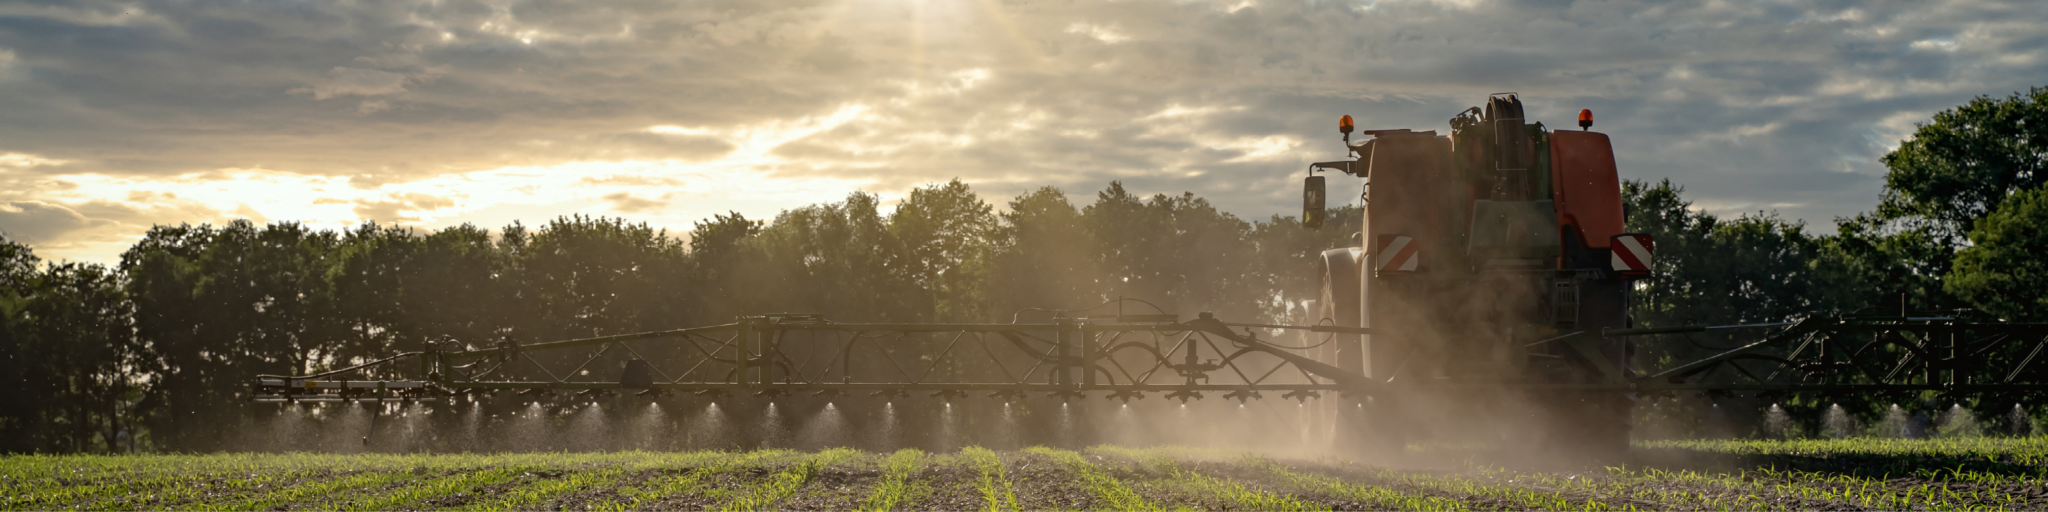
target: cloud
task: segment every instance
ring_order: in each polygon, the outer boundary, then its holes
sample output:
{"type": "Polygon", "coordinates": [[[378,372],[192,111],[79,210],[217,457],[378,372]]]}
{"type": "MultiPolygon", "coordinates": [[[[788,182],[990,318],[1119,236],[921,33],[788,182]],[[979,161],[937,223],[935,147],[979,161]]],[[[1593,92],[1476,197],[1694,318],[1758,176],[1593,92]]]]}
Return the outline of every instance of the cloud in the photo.
{"type": "MultiPolygon", "coordinates": [[[[398,192],[396,193],[380,194],[376,197],[386,200],[370,199],[358,200],[350,210],[357,219],[392,224],[416,223],[423,220],[417,216],[420,212],[444,211],[458,206],[454,200],[429,194],[398,192]]],[[[316,200],[314,204],[350,204],[344,201],[316,200]]],[[[243,203],[242,207],[251,212],[261,212],[243,203]]]]}
{"type": "Polygon", "coordinates": [[[1131,37],[1118,32],[1113,28],[1083,23],[1076,23],[1068,26],[1066,30],[1068,33],[1084,35],[1110,45],[1126,41],[1131,37]]]}
{"type": "Polygon", "coordinates": [[[65,160],[46,158],[31,154],[15,153],[0,153],[0,166],[20,168],[30,168],[44,166],[60,166],[71,162],[65,160]]]}
{"type": "Polygon", "coordinates": [[[895,198],[915,186],[960,176],[996,200],[1046,184],[1083,196],[1115,179],[1142,193],[1194,191],[1237,215],[1258,218],[1294,209],[1297,171],[1307,163],[1343,157],[1333,120],[1350,113],[1368,128],[1446,129],[1444,119],[1498,91],[1520,91],[1534,119],[1565,128],[1578,108],[1593,108],[1629,179],[1671,178],[1702,204],[1738,211],[1760,204],[1815,223],[1872,208],[1882,183],[1879,158],[1928,115],[1984,94],[1997,96],[2041,84],[2048,12],[2030,3],[1785,0],[1771,2],[1152,0],[1092,3],[818,0],[596,4],[558,0],[356,3],[148,4],[84,1],[0,4],[0,202],[53,205],[114,224],[61,233],[37,249],[97,236],[66,251],[108,262],[117,232],[133,237],[154,222],[197,222],[256,216],[336,226],[372,219],[433,225],[543,219],[569,213],[623,215],[678,229],[727,208],[765,219],[781,208],[839,199],[857,187],[895,198]]]}
{"type": "Polygon", "coordinates": [[[602,196],[603,200],[611,202],[615,211],[622,213],[644,213],[657,209],[662,206],[663,202],[633,197],[629,192],[618,192],[602,196]]]}
{"type": "Polygon", "coordinates": [[[30,244],[36,244],[56,240],[69,233],[92,226],[94,221],[64,206],[32,201],[16,201],[0,204],[0,234],[5,234],[8,238],[30,244]]]}
{"type": "MultiPolygon", "coordinates": [[[[327,72],[327,77],[319,82],[308,87],[295,88],[289,91],[296,94],[311,94],[317,101],[347,95],[371,96],[393,94],[404,92],[407,78],[404,74],[376,70],[341,67],[336,67],[327,72]]],[[[376,104],[383,105],[381,100],[376,104]]]]}
{"type": "Polygon", "coordinates": [[[0,16],[51,19],[78,26],[121,26],[149,19],[151,15],[146,9],[140,6],[108,2],[11,2],[0,5],[0,16]]]}

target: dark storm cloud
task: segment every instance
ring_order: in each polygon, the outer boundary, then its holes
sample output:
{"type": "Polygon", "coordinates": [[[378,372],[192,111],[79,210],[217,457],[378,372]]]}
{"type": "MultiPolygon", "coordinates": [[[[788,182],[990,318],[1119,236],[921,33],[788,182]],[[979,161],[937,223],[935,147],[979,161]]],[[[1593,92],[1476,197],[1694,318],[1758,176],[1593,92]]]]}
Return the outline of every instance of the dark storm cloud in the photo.
{"type": "MultiPolygon", "coordinates": [[[[1039,2],[877,0],[733,2],[20,2],[0,4],[0,154],[66,161],[63,165],[0,164],[0,179],[18,191],[0,201],[78,204],[124,200],[77,194],[71,175],[199,183],[219,169],[259,169],[296,175],[347,177],[350,186],[371,189],[496,168],[601,161],[723,162],[717,170],[773,180],[850,179],[886,195],[958,175],[997,200],[1048,183],[1084,199],[1116,178],[1145,193],[1191,190],[1240,215],[1256,218],[1292,209],[1295,177],[1308,162],[1341,158],[1333,119],[1352,113],[1366,126],[1443,130],[1445,120],[1493,92],[1517,91],[1551,128],[1569,128],[1577,108],[1591,108],[1615,141],[1626,178],[1674,180],[1703,206],[1722,212],[1773,210],[1819,223],[1872,207],[1881,183],[1878,158],[1928,115],[1982,94],[2000,95],[2048,82],[2047,10],[2026,2],[1245,1],[1039,2]]],[[[338,200],[363,219],[415,219],[423,209],[492,207],[407,192],[338,200]]],[[[621,213],[659,212],[659,188],[627,194],[607,189],[583,199],[621,213]]],[[[158,215],[205,210],[192,203],[131,202],[132,210],[158,215]]],[[[58,238],[78,219],[15,216],[58,238]]],[[[123,226],[206,219],[109,217],[123,226]]],[[[248,205],[211,205],[222,216],[248,205]]]]}

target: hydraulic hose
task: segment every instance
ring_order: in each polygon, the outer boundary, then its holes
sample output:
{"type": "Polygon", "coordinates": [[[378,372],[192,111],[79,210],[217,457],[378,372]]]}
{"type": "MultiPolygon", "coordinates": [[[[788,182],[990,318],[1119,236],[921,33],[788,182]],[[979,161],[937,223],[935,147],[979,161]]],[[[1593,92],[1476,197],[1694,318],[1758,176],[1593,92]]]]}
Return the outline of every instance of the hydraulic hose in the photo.
{"type": "Polygon", "coordinates": [[[293,380],[311,380],[353,371],[407,357],[420,355],[425,352],[415,352],[402,353],[382,359],[350,367],[311,375],[295,376],[260,374],[255,377],[259,378],[269,378],[293,380]]]}

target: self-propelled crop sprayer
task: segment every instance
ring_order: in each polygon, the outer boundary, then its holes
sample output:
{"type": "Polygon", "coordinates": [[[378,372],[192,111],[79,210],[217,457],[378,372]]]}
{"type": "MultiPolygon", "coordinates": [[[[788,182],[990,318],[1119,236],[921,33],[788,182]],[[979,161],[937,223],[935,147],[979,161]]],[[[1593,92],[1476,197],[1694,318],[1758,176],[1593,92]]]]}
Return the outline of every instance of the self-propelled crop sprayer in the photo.
{"type": "Polygon", "coordinates": [[[1094,396],[1127,401],[1155,394],[1181,401],[1209,398],[1314,400],[1344,445],[1358,447],[1440,435],[1525,435],[1547,445],[1604,450],[1625,449],[1636,398],[1661,393],[1942,391],[1952,393],[2039,393],[2045,325],[1900,310],[1845,316],[1812,316],[1775,324],[1639,328],[1629,317],[1630,292],[1653,273],[1653,237],[1624,231],[1626,213],[1610,137],[1591,130],[1592,113],[1581,111],[1576,132],[1525,123],[1520,98],[1503,93],[1451,119],[1449,134],[1401,129],[1356,130],[1349,115],[1339,121],[1348,158],[1311,164],[1305,185],[1302,224],[1317,229],[1326,222],[1324,171],[1365,178],[1361,246],[1324,251],[1312,267],[1322,282],[1314,321],[1301,325],[1232,322],[1203,313],[1191,318],[1159,311],[1093,316],[1061,315],[1034,323],[842,323],[807,314],[752,314],[721,325],[528,344],[502,340],[448,340],[362,365],[313,375],[258,377],[253,396],[257,402],[399,402],[479,399],[493,394],[607,396],[623,400],[686,396],[704,399],[770,400],[788,395],[1076,400],[1094,396]],[[1753,329],[1758,341],[1708,357],[1672,365],[1660,352],[1650,336],[1726,329],[1753,329]],[[1639,361],[1661,361],[1654,372],[1639,361]]]}

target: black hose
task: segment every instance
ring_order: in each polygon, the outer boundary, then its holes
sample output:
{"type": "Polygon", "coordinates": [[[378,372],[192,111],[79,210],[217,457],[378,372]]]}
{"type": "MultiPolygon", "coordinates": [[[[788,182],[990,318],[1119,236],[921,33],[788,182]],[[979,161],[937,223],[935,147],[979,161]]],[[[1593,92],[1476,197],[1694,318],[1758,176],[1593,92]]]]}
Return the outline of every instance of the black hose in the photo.
{"type": "Polygon", "coordinates": [[[1682,336],[1691,344],[1697,347],[1710,350],[1719,351],[1725,351],[1740,348],[1740,346],[1734,347],[1714,347],[1703,344],[1694,339],[1693,338],[1690,333],[1683,333],[1682,336]]]}
{"type": "Polygon", "coordinates": [[[1087,311],[1126,301],[1130,301],[1142,303],[1150,307],[1160,314],[1165,314],[1165,311],[1157,305],[1141,299],[1119,297],[1119,298],[1086,308],[1072,309],[1025,308],[1013,313],[1013,324],[1018,323],[1021,313],[1027,311],[1035,311],[1065,313],[1087,311]]]}
{"type": "MultiPolygon", "coordinates": [[[[1335,333],[1328,333],[1322,341],[1314,344],[1301,347],[1287,347],[1299,350],[1303,350],[1315,348],[1325,345],[1334,340],[1335,333]]],[[[1334,320],[1327,317],[1324,317],[1318,321],[1316,325],[1321,326],[1326,322],[1334,326],[1334,320]]]]}
{"type": "Polygon", "coordinates": [[[425,352],[406,352],[378,360],[347,368],[339,369],[312,375],[300,376],[293,376],[262,374],[255,376],[259,378],[269,378],[299,380],[310,380],[348,372],[384,363],[401,358],[423,354],[425,352]]]}

